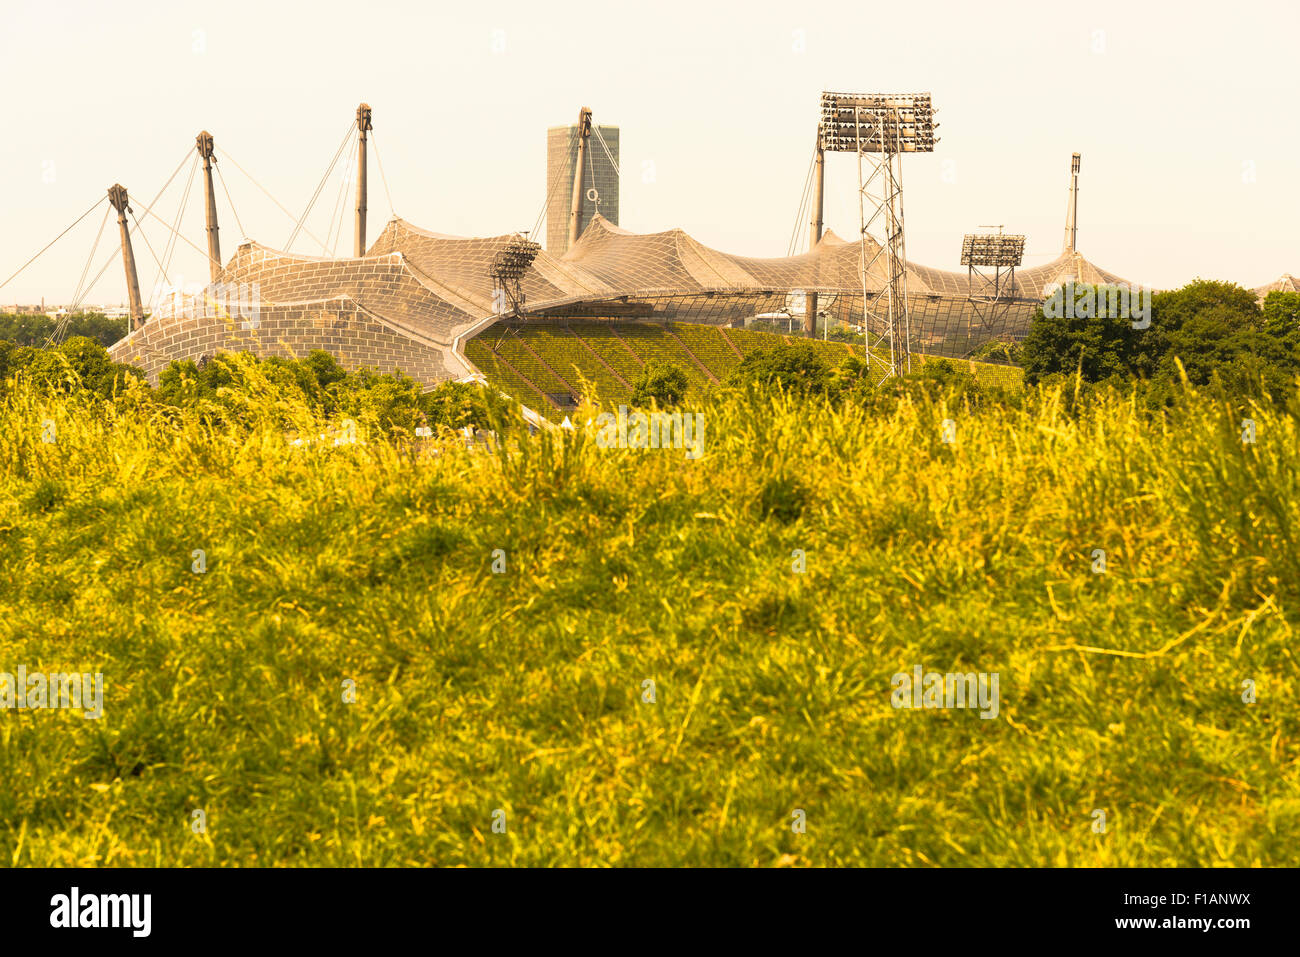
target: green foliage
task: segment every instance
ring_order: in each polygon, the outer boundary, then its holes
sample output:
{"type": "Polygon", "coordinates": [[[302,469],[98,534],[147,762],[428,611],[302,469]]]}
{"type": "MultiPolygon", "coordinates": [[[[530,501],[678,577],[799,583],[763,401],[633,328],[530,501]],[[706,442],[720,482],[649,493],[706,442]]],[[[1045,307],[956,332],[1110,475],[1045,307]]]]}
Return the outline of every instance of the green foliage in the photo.
{"type": "Polygon", "coordinates": [[[19,373],[40,388],[64,392],[84,390],[109,399],[125,389],[128,380],[144,381],[143,372],[131,366],[112,362],[103,344],[84,336],[75,336],[50,349],[4,343],[0,348],[0,383],[19,373]]]}
{"type": "Polygon", "coordinates": [[[825,395],[832,389],[834,381],[830,364],[822,354],[807,343],[796,342],[748,353],[727,379],[727,385],[742,388],[753,386],[767,388],[777,385],[789,392],[805,396],[825,395]]]}
{"type": "Polygon", "coordinates": [[[131,379],[143,400],[166,409],[194,409],[205,423],[240,422],[248,426],[269,414],[281,428],[296,428],[300,409],[333,419],[350,418],[382,434],[411,433],[418,427],[460,429],[470,426],[508,432],[512,425],[508,402],[493,389],[448,381],[429,391],[402,374],[381,375],[365,370],[348,373],[331,354],[315,350],[302,360],[273,357],[261,360],[247,353],[224,353],[198,363],[192,360],[172,362],[160,372],[158,388],[150,391],[140,370],[128,365],[113,363],[102,345],[86,337],[73,337],[51,350],[0,342],[0,383],[18,376],[38,390],[66,393],[83,392],[105,399],[121,399],[131,379]]]}
{"type": "Polygon", "coordinates": [[[1077,298],[1092,296],[1087,309],[1065,310],[1062,316],[1048,316],[1041,305],[1035,314],[1030,331],[1020,349],[1027,383],[1033,384],[1055,373],[1073,374],[1077,371],[1085,381],[1096,382],[1115,376],[1133,376],[1149,372],[1155,363],[1150,353],[1150,330],[1135,329],[1131,318],[1120,310],[1110,308],[1109,287],[1080,284],[1063,288],[1063,294],[1068,296],[1071,290],[1077,298]]]}
{"type": "Polygon", "coordinates": [[[864,336],[862,332],[858,331],[840,325],[825,332],[825,340],[831,341],[841,342],[853,345],[858,345],[862,344],[864,340],[864,336]]]}
{"type": "MultiPolygon", "coordinates": [[[[1253,292],[1231,283],[1197,280],[1179,289],[1153,295],[1149,328],[1134,328],[1131,319],[1103,310],[1096,317],[1048,318],[1040,308],[1022,350],[1026,379],[1030,383],[1058,383],[1077,375],[1081,384],[1120,389],[1156,406],[1171,404],[1184,374],[1193,385],[1219,384],[1228,394],[1243,397],[1271,396],[1284,401],[1300,371],[1300,331],[1296,325],[1300,296],[1274,293],[1262,311],[1253,292]]],[[[1097,302],[1104,301],[1104,287],[1077,286],[1078,296],[1094,289],[1097,302]]]]}
{"type": "MultiPolygon", "coordinates": [[[[729,387],[754,389],[761,393],[770,393],[779,389],[803,399],[818,397],[834,403],[851,403],[879,412],[886,412],[900,401],[931,402],[942,394],[957,402],[1017,404],[1022,391],[1017,380],[1009,382],[970,371],[971,362],[913,356],[913,370],[908,374],[885,377],[886,366],[877,358],[869,365],[863,356],[847,355],[834,367],[827,366],[823,355],[812,350],[806,343],[753,351],[728,380],[729,387]]],[[[982,372],[998,366],[975,364],[982,372]]]]}
{"type": "Polygon", "coordinates": [[[995,363],[1004,363],[1018,365],[1023,364],[1022,345],[1018,343],[995,340],[990,340],[979,347],[969,355],[971,360],[995,363]]]}
{"type": "Polygon", "coordinates": [[[447,382],[424,394],[421,401],[421,407],[431,425],[440,425],[459,430],[467,427],[486,428],[490,427],[504,432],[510,404],[495,390],[470,383],[447,382]]]}
{"type": "Polygon", "coordinates": [[[1294,329],[1281,336],[1274,333],[1286,327],[1280,323],[1271,329],[1261,323],[1258,311],[1247,319],[1238,311],[1222,304],[1202,308],[1167,335],[1167,348],[1161,359],[1159,371],[1164,378],[1175,379],[1179,363],[1190,382],[1196,385],[1207,385],[1217,377],[1232,394],[1257,396],[1269,393],[1283,397],[1300,372],[1300,352],[1296,349],[1300,334],[1294,329]]]}
{"type": "Polygon", "coordinates": [[[1291,292],[1273,291],[1268,294],[1263,303],[1261,310],[1264,326],[1272,335],[1283,338],[1300,331],[1300,292],[1291,292]]]}
{"type": "MultiPolygon", "coordinates": [[[[1257,325],[1260,320],[1260,310],[1255,293],[1234,283],[1199,279],[1177,289],[1154,294],[1152,305],[1152,330],[1157,341],[1170,336],[1198,315],[1208,311],[1234,316],[1242,324],[1257,325]]],[[[1153,351],[1163,353],[1166,349],[1158,344],[1153,351]]]]}
{"type": "Polygon", "coordinates": [[[632,385],[631,405],[647,408],[653,404],[661,408],[670,408],[680,405],[686,395],[688,387],[688,379],[684,371],[673,363],[663,360],[647,360],[632,385]]]}
{"type": "Polygon", "coordinates": [[[971,372],[969,362],[934,358],[921,361],[915,357],[911,373],[889,377],[880,382],[880,373],[865,375],[866,363],[855,356],[843,365],[838,372],[839,397],[885,415],[890,408],[904,401],[934,408],[945,402],[968,408],[993,407],[1017,407],[1024,399],[1023,390],[1018,386],[1008,386],[997,380],[983,379],[971,372]],[[849,378],[849,373],[855,372],[857,377],[849,378]]]}
{"type": "Polygon", "coordinates": [[[22,346],[38,346],[44,343],[54,331],[55,321],[46,315],[38,313],[24,313],[20,314],[0,313],[0,339],[22,346]]]}
{"type": "MultiPolygon", "coordinates": [[[[42,314],[20,314],[0,313],[0,339],[20,345],[42,346],[54,331],[58,321],[42,314]]],[[[127,333],[127,319],[111,319],[99,313],[78,313],[67,317],[64,334],[69,337],[85,336],[106,347],[125,337],[127,333]]]]}
{"type": "Polygon", "coordinates": [[[201,368],[194,361],[174,362],[160,373],[157,401],[176,407],[200,405],[210,420],[230,418],[249,423],[266,407],[259,399],[270,395],[287,410],[276,418],[285,427],[295,421],[290,411],[301,406],[320,416],[352,418],[385,434],[397,431],[409,434],[421,426],[460,429],[468,426],[506,428],[508,403],[493,390],[470,384],[447,382],[427,391],[405,374],[378,374],[366,369],[348,373],[331,354],[315,350],[302,360],[274,357],[260,360],[248,353],[224,353],[206,361],[201,368]]]}

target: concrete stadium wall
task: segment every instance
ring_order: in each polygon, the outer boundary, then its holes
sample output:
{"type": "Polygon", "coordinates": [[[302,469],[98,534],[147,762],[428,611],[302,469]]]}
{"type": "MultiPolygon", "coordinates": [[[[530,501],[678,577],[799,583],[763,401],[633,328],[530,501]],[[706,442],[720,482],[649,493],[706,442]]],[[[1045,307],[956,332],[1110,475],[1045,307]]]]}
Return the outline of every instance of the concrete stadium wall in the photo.
{"type": "Polygon", "coordinates": [[[459,376],[460,364],[448,356],[448,351],[404,335],[362,311],[352,302],[339,302],[289,306],[262,307],[257,329],[250,329],[248,319],[233,320],[212,316],[193,318],[154,318],[108,350],[114,361],[129,363],[143,369],[150,383],[156,386],[159,374],[172,360],[193,360],[223,352],[247,351],[259,356],[305,357],[312,350],[328,351],[349,371],[365,367],[380,373],[401,372],[428,386],[459,376]]]}

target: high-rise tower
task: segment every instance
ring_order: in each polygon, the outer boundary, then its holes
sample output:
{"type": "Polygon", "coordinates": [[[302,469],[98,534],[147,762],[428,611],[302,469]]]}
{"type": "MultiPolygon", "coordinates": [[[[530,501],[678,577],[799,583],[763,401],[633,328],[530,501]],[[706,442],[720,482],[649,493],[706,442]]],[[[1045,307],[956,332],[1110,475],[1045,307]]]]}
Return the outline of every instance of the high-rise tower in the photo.
{"type": "Polygon", "coordinates": [[[614,224],[619,223],[619,126],[591,124],[589,111],[583,110],[584,123],[548,128],[546,187],[546,250],[553,255],[562,255],[569,247],[569,237],[575,191],[574,173],[581,151],[582,179],[579,187],[580,203],[577,230],[578,236],[598,213],[614,224]]]}

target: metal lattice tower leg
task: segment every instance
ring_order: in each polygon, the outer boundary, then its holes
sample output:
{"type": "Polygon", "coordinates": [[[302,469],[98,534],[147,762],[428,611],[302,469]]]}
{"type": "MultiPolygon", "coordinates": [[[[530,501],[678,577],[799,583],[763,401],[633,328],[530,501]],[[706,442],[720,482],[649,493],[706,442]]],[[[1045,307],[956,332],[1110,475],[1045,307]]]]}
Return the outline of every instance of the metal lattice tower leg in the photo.
{"type": "Polygon", "coordinates": [[[871,144],[878,152],[868,152],[866,141],[860,141],[858,153],[864,336],[868,361],[874,354],[887,361],[884,378],[910,371],[911,336],[900,153],[884,137],[885,124],[881,124],[881,139],[871,144]],[[878,220],[883,224],[884,243],[873,251],[868,251],[869,232],[878,220]],[[884,274],[878,288],[872,293],[872,273],[882,266],[884,274]],[[864,175],[864,163],[870,163],[870,171],[864,175]]]}
{"type": "Polygon", "coordinates": [[[988,340],[1003,335],[1015,287],[1015,267],[994,266],[991,276],[972,265],[968,265],[969,308],[967,319],[967,337],[964,353],[968,354],[988,340]]]}

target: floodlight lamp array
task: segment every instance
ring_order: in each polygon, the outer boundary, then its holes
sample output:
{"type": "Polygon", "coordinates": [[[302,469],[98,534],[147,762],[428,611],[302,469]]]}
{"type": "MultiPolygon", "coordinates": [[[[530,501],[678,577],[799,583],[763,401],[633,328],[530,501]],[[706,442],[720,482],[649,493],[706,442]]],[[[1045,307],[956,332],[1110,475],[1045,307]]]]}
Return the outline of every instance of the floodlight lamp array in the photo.
{"type": "Polygon", "coordinates": [[[848,94],[823,92],[821,103],[821,145],[823,150],[845,152],[885,153],[933,152],[937,141],[934,132],[937,127],[929,93],[911,94],[848,94]]]}
{"type": "Polygon", "coordinates": [[[518,280],[529,269],[541,250],[540,244],[521,237],[513,240],[496,254],[490,269],[491,278],[500,280],[518,280]]]}
{"type": "Polygon", "coordinates": [[[966,234],[963,238],[961,258],[961,265],[968,266],[1012,267],[1021,265],[1026,239],[1025,235],[999,234],[966,234]]]}

